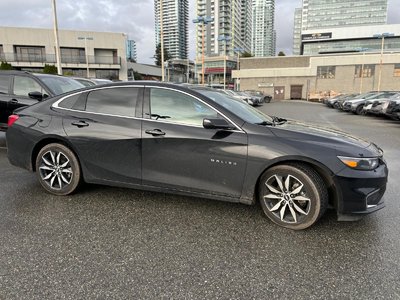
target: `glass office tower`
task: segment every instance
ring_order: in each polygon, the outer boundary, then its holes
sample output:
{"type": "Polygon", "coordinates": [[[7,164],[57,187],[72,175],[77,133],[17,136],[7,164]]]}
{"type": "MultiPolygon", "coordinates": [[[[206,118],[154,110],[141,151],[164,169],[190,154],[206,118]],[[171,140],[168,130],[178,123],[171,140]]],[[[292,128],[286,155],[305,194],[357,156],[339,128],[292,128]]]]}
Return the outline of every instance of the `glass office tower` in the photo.
{"type": "Polygon", "coordinates": [[[303,0],[302,23],[302,30],[306,30],[337,27],[357,26],[368,25],[381,25],[387,23],[387,0],[334,0],[303,0]]]}

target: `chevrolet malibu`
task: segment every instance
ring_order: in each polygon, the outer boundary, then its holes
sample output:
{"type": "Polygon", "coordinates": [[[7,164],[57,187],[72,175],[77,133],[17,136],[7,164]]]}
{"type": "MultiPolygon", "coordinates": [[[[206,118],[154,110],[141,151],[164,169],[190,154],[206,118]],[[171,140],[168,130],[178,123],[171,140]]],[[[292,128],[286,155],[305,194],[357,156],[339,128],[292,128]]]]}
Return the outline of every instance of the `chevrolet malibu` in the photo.
{"type": "Polygon", "coordinates": [[[203,87],[188,87],[152,82],[138,82],[132,83],[118,83],[88,88],[65,94],[17,111],[9,119],[9,128],[7,132],[8,156],[12,164],[37,173],[38,180],[45,190],[56,195],[67,195],[73,193],[82,182],[181,194],[247,204],[255,204],[258,200],[266,216],[278,225],[295,230],[304,229],[312,225],[322,216],[328,207],[335,208],[339,220],[350,220],[378,210],[384,206],[382,198],[386,188],[388,173],[382,150],[374,144],[342,132],[266,115],[246,104],[236,100],[221,92],[203,87]]]}

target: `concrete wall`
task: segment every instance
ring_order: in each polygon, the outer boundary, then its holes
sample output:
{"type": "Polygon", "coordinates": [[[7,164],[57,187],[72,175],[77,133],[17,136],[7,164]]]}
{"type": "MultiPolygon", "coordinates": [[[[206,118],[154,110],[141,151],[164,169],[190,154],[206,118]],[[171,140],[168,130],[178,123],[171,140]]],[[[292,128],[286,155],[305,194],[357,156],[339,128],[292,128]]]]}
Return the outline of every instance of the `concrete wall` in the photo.
{"type": "MultiPolygon", "coordinates": [[[[232,71],[233,78],[240,79],[240,90],[260,90],[267,93],[272,94],[275,86],[283,86],[285,90],[285,98],[290,100],[290,85],[303,85],[302,97],[307,99],[307,86],[310,93],[326,93],[330,91],[345,93],[354,93],[365,92],[378,89],[380,61],[381,57],[379,53],[359,54],[343,55],[339,56],[335,55],[308,57],[301,56],[268,58],[259,58],[241,59],[240,64],[241,69],[232,71]],[[370,64],[375,65],[375,71],[373,77],[363,79],[355,77],[355,65],[370,64]],[[317,78],[317,70],[319,66],[336,66],[335,78],[330,79],[317,78]]],[[[394,70],[395,64],[400,64],[400,53],[383,54],[382,74],[380,90],[400,90],[400,77],[394,77],[394,70]]]]}

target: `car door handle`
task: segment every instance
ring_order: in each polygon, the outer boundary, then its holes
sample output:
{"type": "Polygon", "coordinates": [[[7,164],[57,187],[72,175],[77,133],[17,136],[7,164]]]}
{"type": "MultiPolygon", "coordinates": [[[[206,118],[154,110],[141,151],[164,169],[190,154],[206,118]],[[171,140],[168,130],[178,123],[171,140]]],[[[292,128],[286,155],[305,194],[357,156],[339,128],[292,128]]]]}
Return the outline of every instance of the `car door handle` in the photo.
{"type": "Polygon", "coordinates": [[[10,103],[15,104],[19,103],[18,102],[18,100],[16,99],[12,99],[11,98],[10,103]]]}
{"type": "Polygon", "coordinates": [[[150,134],[154,136],[162,136],[166,134],[166,133],[162,131],[159,129],[155,129],[151,130],[146,130],[145,133],[150,134]]]}
{"type": "Polygon", "coordinates": [[[90,125],[86,122],[84,121],[79,121],[77,122],[70,123],[73,125],[78,127],[79,128],[86,127],[90,125]]]}

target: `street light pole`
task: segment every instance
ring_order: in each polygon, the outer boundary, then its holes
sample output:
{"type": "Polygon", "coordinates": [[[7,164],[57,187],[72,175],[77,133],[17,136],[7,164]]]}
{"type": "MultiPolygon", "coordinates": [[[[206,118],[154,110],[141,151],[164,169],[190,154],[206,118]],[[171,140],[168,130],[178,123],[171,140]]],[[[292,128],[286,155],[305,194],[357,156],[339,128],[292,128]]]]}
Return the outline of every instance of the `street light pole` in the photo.
{"type": "Polygon", "coordinates": [[[163,83],[165,79],[164,60],[164,43],[163,38],[164,40],[163,27],[163,1],[161,0],[159,0],[160,4],[160,29],[161,47],[161,63],[162,77],[162,81],[163,83]]]}
{"type": "Polygon", "coordinates": [[[365,52],[369,50],[369,48],[360,48],[356,49],[360,52],[363,52],[362,60],[362,64],[360,78],[360,89],[359,94],[363,93],[362,92],[363,84],[364,71],[365,57],[365,52]]]}
{"type": "Polygon", "coordinates": [[[202,24],[202,85],[204,85],[205,75],[205,68],[204,64],[205,56],[205,25],[203,21],[202,24]]]}
{"type": "Polygon", "coordinates": [[[377,91],[380,92],[381,84],[382,71],[383,59],[384,43],[385,37],[395,36],[394,35],[393,33],[380,33],[382,34],[377,34],[373,35],[373,37],[382,39],[381,40],[381,52],[380,57],[379,72],[378,83],[378,87],[377,91]]]}
{"type": "Polygon", "coordinates": [[[58,25],[56,9],[56,4],[55,0],[52,0],[53,17],[54,25],[53,23],[54,30],[56,54],[57,70],[59,75],[62,75],[61,59],[59,43],[58,29],[58,25]]]}
{"type": "Polygon", "coordinates": [[[187,83],[189,83],[189,75],[190,61],[188,57],[187,62],[187,83]]]}
{"type": "MultiPolygon", "coordinates": [[[[240,70],[240,53],[244,52],[244,49],[242,48],[236,47],[235,49],[234,47],[234,52],[237,52],[237,70],[240,70]]],[[[236,90],[239,90],[239,84],[238,82],[239,78],[237,78],[236,83],[236,90]]]]}
{"type": "Polygon", "coordinates": [[[89,61],[88,49],[87,44],[87,40],[93,40],[93,38],[91,37],[78,37],[78,40],[84,40],[85,51],[86,66],[87,72],[87,78],[90,78],[89,61]]]}
{"type": "Polygon", "coordinates": [[[218,38],[218,41],[224,42],[224,91],[226,88],[226,45],[229,40],[231,40],[232,39],[228,36],[223,35],[218,38]]]}

